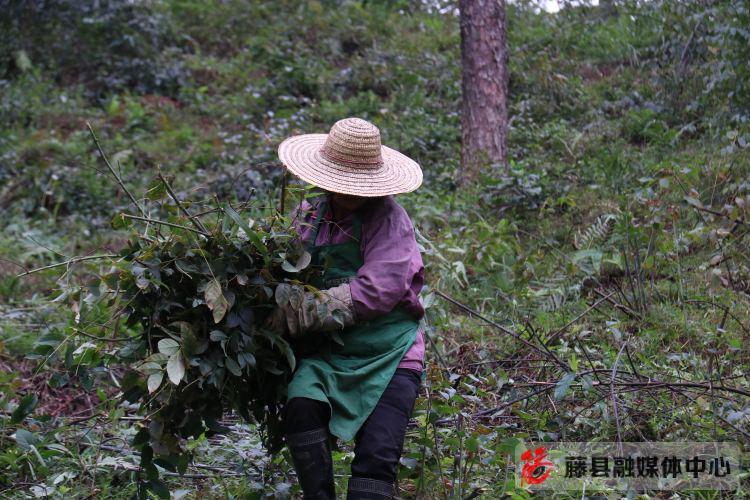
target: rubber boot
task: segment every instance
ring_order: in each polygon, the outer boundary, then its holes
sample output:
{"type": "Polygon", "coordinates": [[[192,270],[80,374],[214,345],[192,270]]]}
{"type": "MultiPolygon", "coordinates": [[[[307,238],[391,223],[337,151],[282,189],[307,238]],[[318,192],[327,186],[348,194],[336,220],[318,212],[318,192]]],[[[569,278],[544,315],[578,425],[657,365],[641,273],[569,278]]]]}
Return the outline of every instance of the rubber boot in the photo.
{"type": "Polygon", "coordinates": [[[351,477],[348,483],[347,496],[347,500],[389,500],[395,498],[395,487],[393,483],[369,478],[359,477],[351,477]]]}
{"type": "Polygon", "coordinates": [[[333,465],[327,428],[319,428],[304,432],[286,435],[286,443],[291,453],[295,470],[297,474],[298,481],[303,492],[303,498],[311,500],[335,500],[335,485],[333,473],[333,465]]]}

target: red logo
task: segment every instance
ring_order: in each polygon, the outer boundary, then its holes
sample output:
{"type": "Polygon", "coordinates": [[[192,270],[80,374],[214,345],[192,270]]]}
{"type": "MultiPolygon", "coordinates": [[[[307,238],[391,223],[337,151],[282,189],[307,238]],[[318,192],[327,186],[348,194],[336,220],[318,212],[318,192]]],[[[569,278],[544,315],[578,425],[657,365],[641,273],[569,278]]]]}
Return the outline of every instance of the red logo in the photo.
{"type": "Polygon", "coordinates": [[[525,451],[521,456],[523,463],[521,471],[521,486],[536,484],[540,484],[544,482],[554,468],[554,464],[547,458],[547,451],[545,447],[538,447],[533,452],[530,449],[525,451]]]}

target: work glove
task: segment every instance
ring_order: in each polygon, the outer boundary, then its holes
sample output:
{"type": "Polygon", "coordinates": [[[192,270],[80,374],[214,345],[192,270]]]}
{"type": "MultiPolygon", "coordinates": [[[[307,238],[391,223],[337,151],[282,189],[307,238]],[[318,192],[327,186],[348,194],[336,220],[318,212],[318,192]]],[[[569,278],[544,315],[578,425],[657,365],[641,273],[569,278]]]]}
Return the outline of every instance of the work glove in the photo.
{"type": "Polygon", "coordinates": [[[353,305],[349,284],[345,283],[334,287],[316,292],[304,292],[301,297],[299,307],[295,308],[291,301],[281,306],[277,306],[273,312],[272,323],[276,329],[287,332],[293,338],[297,338],[307,334],[340,330],[355,324],[353,305]]]}

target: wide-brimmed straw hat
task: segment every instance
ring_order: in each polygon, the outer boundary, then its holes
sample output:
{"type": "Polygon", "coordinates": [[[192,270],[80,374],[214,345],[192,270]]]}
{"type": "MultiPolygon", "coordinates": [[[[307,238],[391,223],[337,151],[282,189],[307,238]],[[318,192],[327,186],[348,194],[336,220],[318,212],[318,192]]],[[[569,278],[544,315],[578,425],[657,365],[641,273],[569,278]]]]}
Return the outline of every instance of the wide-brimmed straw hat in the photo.
{"type": "Polygon", "coordinates": [[[289,137],[279,145],[278,154],[281,161],[292,173],[309,183],[329,191],[351,195],[366,197],[374,197],[411,192],[421,185],[423,177],[419,164],[402,153],[382,145],[378,128],[368,121],[357,118],[346,118],[335,123],[328,134],[306,134],[289,137]]]}

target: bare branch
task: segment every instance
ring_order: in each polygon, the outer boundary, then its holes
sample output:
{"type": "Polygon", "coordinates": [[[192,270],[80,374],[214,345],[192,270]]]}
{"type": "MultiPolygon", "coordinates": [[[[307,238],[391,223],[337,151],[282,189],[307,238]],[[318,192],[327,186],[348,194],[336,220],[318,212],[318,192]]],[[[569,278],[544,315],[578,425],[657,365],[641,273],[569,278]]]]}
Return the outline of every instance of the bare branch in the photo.
{"type": "Polygon", "coordinates": [[[123,213],[121,216],[127,218],[152,223],[159,225],[163,225],[171,227],[185,230],[193,232],[202,235],[206,237],[210,237],[210,234],[190,227],[172,223],[166,221],[162,221],[145,217],[141,217],[123,213]]]}
{"type": "Polygon", "coordinates": [[[17,277],[21,277],[38,272],[45,270],[68,265],[78,262],[106,258],[111,258],[120,257],[120,255],[114,254],[103,254],[101,255],[97,255],[78,257],[73,258],[66,261],[30,270],[23,273],[17,275],[17,277]]]}
{"type": "Polygon", "coordinates": [[[146,213],[131,192],[127,188],[120,177],[114,169],[105,154],[96,136],[90,123],[86,122],[87,126],[96,145],[106,165],[114,177],[121,188],[128,196],[132,202],[138,209],[141,214],[146,218],[146,213]]]}
{"type": "Polygon", "coordinates": [[[207,234],[208,230],[203,225],[197,217],[193,216],[189,212],[180,201],[174,192],[167,180],[163,175],[159,166],[158,168],[158,176],[164,185],[169,195],[174,201],[178,207],[183,213],[193,224],[199,230],[203,233],[207,234]]]}

